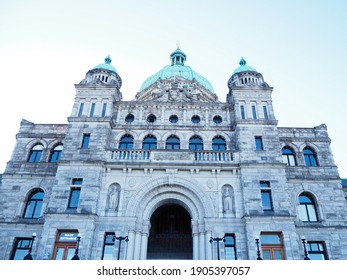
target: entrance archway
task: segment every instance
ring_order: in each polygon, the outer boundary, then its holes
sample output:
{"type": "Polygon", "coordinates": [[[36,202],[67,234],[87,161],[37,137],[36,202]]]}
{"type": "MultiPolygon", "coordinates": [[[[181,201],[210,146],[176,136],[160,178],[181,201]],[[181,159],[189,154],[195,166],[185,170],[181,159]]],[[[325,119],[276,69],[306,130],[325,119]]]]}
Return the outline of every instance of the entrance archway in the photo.
{"type": "Polygon", "coordinates": [[[150,219],[151,227],[148,242],[147,259],[193,259],[193,244],[192,240],[191,217],[187,210],[183,207],[177,204],[170,203],[161,206],[155,210],[150,219]]]}

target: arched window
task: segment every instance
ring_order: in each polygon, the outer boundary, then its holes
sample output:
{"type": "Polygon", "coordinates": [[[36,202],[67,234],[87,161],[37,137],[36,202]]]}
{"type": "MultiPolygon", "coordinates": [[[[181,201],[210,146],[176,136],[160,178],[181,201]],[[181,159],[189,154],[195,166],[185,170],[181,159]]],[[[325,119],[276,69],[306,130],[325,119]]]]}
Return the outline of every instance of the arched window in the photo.
{"type": "Polygon", "coordinates": [[[37,190],[30,195],[27,201],[24,213],[23,218],[30,219],[36,219],[40,217],[41,215],[42,207],[43,203],[44,193],[42,190],[37,190]]]}
{"type": "Polygon", "coordinates": [[[217,136],[212,139],[212,149],[217,151],[222,150],[226,150],[226,142],[224,138],[220,136],[217,136]]]}
{"type": "Polygon", "coordinates": [[[317,211],[314,199],[313,198],[310,194],[306,193],[302,193],[299,197],[299,201],[300,205],[299,206],[299,219],[305,222],[317,222],[318,220],[317,211]]]}
{"type": "Polygon", "coordinates": [[[203,141],[200,136],[194,135],[196,136],[192,136],[189,141],[189,150],[203,150],[203,141]]]}
{"type": "Polygon", "coordinates": [[[312,149],[308,147],[307,147],[303,150],[305,162],[306,166],[318,166],[317,156],[315,151],[312,149]]]}
{"type": "Polygon", "coordinates": [[[56,146],[53,150],[50,157],[50,162],[55,162],[60,159],[63,148],[63,146],[64,145],[60,144],[56,146]]]}
{"type": "Polygon", "coordinates": [[[42,144],[38,144],[34,146],[31,150],[28,158],[28,162],[39,162],[41,158],[43,147],[43,145],[42,144]]]}
{"type": "Polygon", "coordinates": [[[120,140],[119,145],[119,149],[132,149],[134,141],[133,137],[131,135],[127,134],[123,136],[122,137],[120,140]]]}
{"type": "Polygon", "coordinates": [[[177,136],[171,135],[173,136],[168,137],[166,141],[166,146],[165,148],[169,150],[179,150],[180,148],[180,140],[177,136]]]}
{"type": "Polygon", "coordinates": [[[142,149],[147,150],[153,150],[157,149],[157,141],[156,137],[152,135],[150,135],[146,136],[143,140],[142,149]]]}
{"type": "Polygon", "coordinates": [[[282,152],[283,162],[289,166],[296,166],[295,152],[294,154],[294,152],[290,147],[286,146],[282,148],[282,152]]]}

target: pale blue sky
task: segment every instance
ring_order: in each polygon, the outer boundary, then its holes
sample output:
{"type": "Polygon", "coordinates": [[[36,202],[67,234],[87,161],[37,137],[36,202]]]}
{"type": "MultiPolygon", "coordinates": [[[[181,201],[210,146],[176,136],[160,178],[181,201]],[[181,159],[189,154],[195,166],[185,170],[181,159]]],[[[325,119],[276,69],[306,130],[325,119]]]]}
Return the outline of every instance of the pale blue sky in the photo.
{"type": "Polygon", "coordinates": [[[0,145],[0,174],[4,170],[15,144],[15,136],[22,118],[37,123],[66,123],[71,111],[75,93],[74,85],[82,80],[89,69],[102,62],[109,53],[123,81],[122,91],[125,100],[132,100],[145,79],[169,63],[169,54],[176,49],[176,41],[180,42],[181,49],[187,54],[187,64],[211,82],[220,100],[225,101],[228,89],[227,82],[242,55],[248,63],[262,73],[267,83],[274,88],[273,97],[275,112],[280,126],[297,127],[311,127],[326,123],[332,143],[332,151],[341,176],[347,178],[346,142],[347,136],[346,114],[347,100],[346,82],[347,48],[347,1],[328,0],[324,1],[265,1],[234,1],[230,0],[202,1],[177,0],[173,1],[117,1],[113,0],[83,1],[15,1],[0,0],[0,74],[1,86],[0,119],[1,130],[0,145]]]}

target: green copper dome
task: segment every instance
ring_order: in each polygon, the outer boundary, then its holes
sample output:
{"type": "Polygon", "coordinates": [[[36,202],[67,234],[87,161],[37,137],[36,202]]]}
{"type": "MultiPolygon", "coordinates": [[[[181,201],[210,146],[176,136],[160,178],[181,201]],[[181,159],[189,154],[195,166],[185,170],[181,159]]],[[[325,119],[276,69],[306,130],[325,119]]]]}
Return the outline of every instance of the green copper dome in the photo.
{"type": "Polygon", "coordinates": [[[233,75],[238,73],[245,72],[257,72],[257,70],[256,69],[252,67],[247,65],[246,61],[242,56],[241,59],[239,63],[240,65],[233,73],[233,75]]]}
{"type": "Polygon", "coordinates": [[[179,76],[191,81],[194,79],[202,86],[208,90],[212,93],[214,93],[214,90],[210,82],[205,78],[196,72],[189,66],[184,65],[186,58],[186,56],[178,47],[177,50],[173,52],[170,56],[171,60],[171,65],[166,66],[158,72],[146,79],[141,86],[140,91],[142,91],[146,89],[152,85],[160,79],[162,80],[177,76],[179,76]]]}
{"type": "Polygon", "coordinates": [[[105,58],[105,63],[97,65],[98,66],[93,67],[93,69],[103,69],[107,70],[112,71],[118,74],[117,70],[111,65],[112,60],[111,59],[109,55],[105,58]]]}

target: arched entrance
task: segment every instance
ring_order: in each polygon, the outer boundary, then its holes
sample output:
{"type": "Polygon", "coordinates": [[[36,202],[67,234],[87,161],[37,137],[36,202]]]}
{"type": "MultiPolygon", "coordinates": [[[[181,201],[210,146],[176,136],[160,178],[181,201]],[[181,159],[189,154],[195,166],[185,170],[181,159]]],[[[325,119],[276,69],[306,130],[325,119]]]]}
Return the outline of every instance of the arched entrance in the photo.
{"type": "Polygon", "coordinates": [[[147,259],[193,259],[193,244],[192,240],[191,217],[186,209],[179,205],[170,203],[162,206],[155,210],[150,219],[151,227],[148,242],[147,259]]]}

